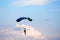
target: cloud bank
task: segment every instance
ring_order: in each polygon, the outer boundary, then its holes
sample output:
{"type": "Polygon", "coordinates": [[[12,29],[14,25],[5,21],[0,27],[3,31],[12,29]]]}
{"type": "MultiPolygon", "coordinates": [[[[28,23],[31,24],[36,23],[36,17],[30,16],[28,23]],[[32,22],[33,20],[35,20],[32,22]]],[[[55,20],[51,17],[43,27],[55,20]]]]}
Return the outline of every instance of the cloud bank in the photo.
{"type": "Polygon", "coordinates": [[[50,2],[57,1],[55,0],[19,0],[21,1],[16,1],[11,3],[12,5],[17,6],[25,6],[36,5],[44,5],[50,2]]]}
{"type": "Polygon", "coordinates": [[[32,26],[21,24],[23,25],[19,25],[22,27],[26,27],[27,29],[27,34],[25,36],[23,30],[15,30],[11,28],[5,29],[1,29],[0,32],[0,40],[46,40],[43,38],[45,38],[42,34],[42,33],[38,31],[31,27],[32,26]]]}

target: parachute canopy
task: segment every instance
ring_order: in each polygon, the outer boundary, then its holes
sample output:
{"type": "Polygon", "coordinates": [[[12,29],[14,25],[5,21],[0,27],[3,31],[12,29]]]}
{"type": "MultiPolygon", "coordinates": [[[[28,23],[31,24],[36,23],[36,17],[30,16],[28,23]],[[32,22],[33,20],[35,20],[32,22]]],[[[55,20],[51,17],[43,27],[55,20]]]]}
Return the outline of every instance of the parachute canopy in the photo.
{"type": "Polygon", "coordinates": [[[30,20],[28,21],[32,21],[32,19],[28,17],[21,17],[19,18],[15,21],[19,22],[25,19],[30,20]]]}

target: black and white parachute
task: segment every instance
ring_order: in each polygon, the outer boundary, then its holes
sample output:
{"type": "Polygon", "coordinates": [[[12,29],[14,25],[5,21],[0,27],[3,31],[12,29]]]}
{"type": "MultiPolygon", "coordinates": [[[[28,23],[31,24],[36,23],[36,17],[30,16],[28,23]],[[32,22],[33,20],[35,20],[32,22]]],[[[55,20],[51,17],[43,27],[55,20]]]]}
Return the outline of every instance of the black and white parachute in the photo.
{"type": "Polygon", "coordinates": [[[28,17],[21,17],[19,18],[15,21],[19,22],[25,19],[30,20],[28,21],[32,21],[32,19],[28,17]]]}

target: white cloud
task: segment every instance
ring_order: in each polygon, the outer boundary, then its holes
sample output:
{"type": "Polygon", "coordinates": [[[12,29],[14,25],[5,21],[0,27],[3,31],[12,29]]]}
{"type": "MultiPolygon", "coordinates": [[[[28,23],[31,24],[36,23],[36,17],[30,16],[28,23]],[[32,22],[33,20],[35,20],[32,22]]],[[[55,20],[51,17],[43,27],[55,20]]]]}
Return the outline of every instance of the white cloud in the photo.
{"type": "Polygon", "coordinates": [[[25,27],[30,30],[27,30],[27,34],[25,36],[23,30],[22,31],[18,31],[13,29],[8,28],[10,29],[1,29],[0,32],[0,40],[40,40],[41,38],[41,40],[45,38],[42,33],[38,31],[31,27],[32,26],[22,24],[21,26],[25,27]]]}
{"type": "Polygon", "coordinates": [[[21,25],[17,24],[16,26],[19,28],[20,27],[28,29],[27,30],[27,31],[26,35],[31,37],[38,38],[42,38],[42,33],[36,30],[32,27],[28,25],[22,24],[21,25]]]}
{"type": "Polygon", "coordinates": [[[12,2],[12,5],[17,6],[24,6],[35,5],[43,5],[49,2],[56,1],[54,0],[20,0],[22,1],[18,1],[12,2]]]}

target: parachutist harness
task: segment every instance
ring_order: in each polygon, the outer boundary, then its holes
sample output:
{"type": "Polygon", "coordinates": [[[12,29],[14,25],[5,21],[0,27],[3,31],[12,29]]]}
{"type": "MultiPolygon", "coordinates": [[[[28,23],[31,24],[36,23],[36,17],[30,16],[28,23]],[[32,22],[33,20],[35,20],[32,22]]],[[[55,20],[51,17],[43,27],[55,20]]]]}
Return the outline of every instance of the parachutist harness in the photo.
{"type": "Polygon", "coordinates": [[[26,28],[24,28],[24,33],[26,36],[26,28]]]}

